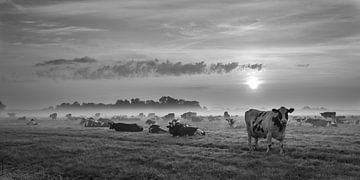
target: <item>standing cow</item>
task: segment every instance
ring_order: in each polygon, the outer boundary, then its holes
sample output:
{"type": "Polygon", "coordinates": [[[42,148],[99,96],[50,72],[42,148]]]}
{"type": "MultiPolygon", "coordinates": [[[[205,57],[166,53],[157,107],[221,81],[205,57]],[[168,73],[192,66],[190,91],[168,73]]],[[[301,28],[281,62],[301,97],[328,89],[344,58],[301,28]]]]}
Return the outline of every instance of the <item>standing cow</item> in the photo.
{"type": "Polygon", "coordinates": [[[57,118],[57,113],[53,113],[48,116],[53,120],[56,120],[57,118]]]}
{"type": "Polygon", "coordinates": [[[258,146],[258,138],[267,138],[267,152],[269,152],[271,147],[272,142],[272,138],[277,139],[280,143],[280,154],[284,154],[283,146],[283,141],[285,137],[285,132],[286,126],[288,119],[288,113],[291,113],[295,110],[292,108],[288,109],[284,107],[277,109],[272,109],[272,111],[262,111],[254,109],[251,109],[245,112],[245,120],[247,129],[249,150],[252,151],[253,149],[251,142],[251,138],[254,137],[255,139],[255,144],[254,148],[256,149],[258,146]]]}

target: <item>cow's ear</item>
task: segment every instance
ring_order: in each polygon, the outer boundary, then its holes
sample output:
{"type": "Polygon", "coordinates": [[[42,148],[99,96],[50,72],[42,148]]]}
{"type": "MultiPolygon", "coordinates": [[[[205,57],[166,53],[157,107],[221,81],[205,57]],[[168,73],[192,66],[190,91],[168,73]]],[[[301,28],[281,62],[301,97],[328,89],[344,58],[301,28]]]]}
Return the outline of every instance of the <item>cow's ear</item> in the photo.
{"type": "Polygon", "coordinates": [[[272,109],[272,112],[277,113],[278,113],[278,110],[276,109],[272,109]]]}
{"type": "Polygon", "coordinates": [[[292,113],[294,110],[294,108],[291,108],[287,111],[290,113],[292,113]]]}

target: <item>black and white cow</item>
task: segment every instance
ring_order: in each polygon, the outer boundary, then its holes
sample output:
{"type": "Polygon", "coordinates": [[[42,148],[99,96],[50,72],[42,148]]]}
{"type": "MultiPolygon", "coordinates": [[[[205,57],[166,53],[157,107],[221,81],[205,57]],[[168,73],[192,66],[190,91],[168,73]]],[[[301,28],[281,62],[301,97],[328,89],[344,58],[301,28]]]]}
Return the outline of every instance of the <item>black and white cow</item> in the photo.
{"type": "Polygon", "coordinates": [[[178,120],[174,119],[174,120],[168,123],[170,124],[166,127],[169,128],[169,132],[174,136],[186,136],[201,135],[205,135],[205,132],[200,129],[196,127],[190,127],[189,125],[180,123],[178,120]]]}
{"type": "Polygon", "coordinates": [[[283,146],[285,145],[283,143],[285,136],[286,125],[288,120],[288,113],[291,113],[295,110],[292,108],[288,109],[284,107],[277,109],[272,109],[272,111],[262,111],[254,109],[251,109],[245,112],[245,120],[247,129],[248,137],[248,145],[250,151],[258,147],[258,138],[267,138],[267,152],[269,152],[271,147],[272,142],[272,138],[277,139],[280,143],[280,154],[284,154],[283,146]],[[251,144],[251,137],[255,138],[255,145],[254,148],[251,144]]]}
{"type": "Polygon", "coordinates": [[[27,125],[38,125],[38,122],[36,122],[35,118],[32,118],[31,120],[27,122],[27,125]]]}
{"type": "Polygon", "coordinates": [[[48,116],[53,120],[56,120],[57,118],[57,113],[53,113],[48,116]]]}

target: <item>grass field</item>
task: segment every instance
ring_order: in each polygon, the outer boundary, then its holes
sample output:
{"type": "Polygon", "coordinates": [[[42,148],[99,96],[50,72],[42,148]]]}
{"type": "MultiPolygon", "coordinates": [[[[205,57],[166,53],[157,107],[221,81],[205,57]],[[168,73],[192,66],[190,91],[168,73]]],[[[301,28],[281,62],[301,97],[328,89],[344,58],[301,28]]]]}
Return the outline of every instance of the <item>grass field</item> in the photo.
{"type": "MultiPolygon", "coordinates": [[[[279,155],[279,146],[275,144],[270,154],[265,154],[266,148],[264,140],[260,141],[260,150],[248,153],[246,131],[244,127],[230,128],[224,121],[189,123],[191,125],[199,127],[207,132],[207,136],[200,136],[175,138],[168,134],[149,134],[146,127],[143,132],[135,133],[117,132],[104,128],[86,128],[81,126],[76,122],[61,120],[54,121],[43,119],[38,120],[39,126],[27,126],[25,121],[12,120],[6,119],[0,119],[0,158],[3,159],[4,169],[0,179],[360,179],[360,125],[339,125],[339,127],[325,127],[291,126],[287,127],[285,157],[279,155]]],[[[163,128],[168,123],[160,121],[163,128]]],[[[147,127],[143,121],[138,123],[147,127]]]]}

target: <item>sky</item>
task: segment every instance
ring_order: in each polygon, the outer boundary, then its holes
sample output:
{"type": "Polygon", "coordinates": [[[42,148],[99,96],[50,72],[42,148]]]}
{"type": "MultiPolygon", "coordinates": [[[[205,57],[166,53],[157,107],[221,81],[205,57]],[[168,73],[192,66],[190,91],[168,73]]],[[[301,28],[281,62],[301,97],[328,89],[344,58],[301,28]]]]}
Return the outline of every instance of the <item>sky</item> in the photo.
{"type": "Polygon", "coordinates": [[[163,95],[190,100],[196,100],[211,110],[287,107],[300,108],[304,106],[321,107],[332,109],[360,109],[360,1],[354,0],[223,0],[175,0],[102,0],[0,0],[0,100],[10,108],[31,109],[48,107],[65,102],[94,102],[113,103],[118,99],[129,99],[135,97],[158,100],[163,95]]]}

